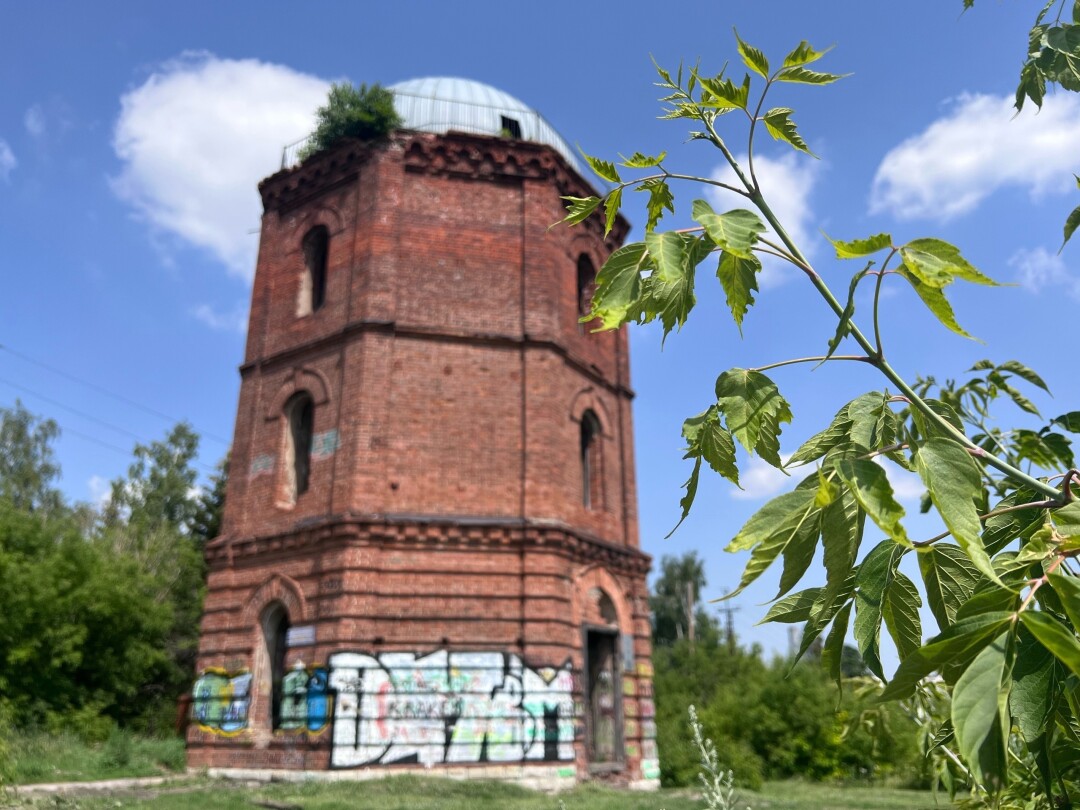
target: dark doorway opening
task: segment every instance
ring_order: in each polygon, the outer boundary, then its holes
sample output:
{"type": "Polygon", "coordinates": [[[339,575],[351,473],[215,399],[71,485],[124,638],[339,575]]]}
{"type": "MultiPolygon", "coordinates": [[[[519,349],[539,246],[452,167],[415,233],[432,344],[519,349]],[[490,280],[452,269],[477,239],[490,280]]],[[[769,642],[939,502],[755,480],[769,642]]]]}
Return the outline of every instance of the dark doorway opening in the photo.
{"type": "Polygon", "coordinates": [[[616,765],[622,762],[622,721],[619,696],[619,662],[617,652],[617,631],[601,629],[588,629],[585,633],[586,648],[585,665],[585,698],[587,721],[587,751],[590,764],[616,765]]]}

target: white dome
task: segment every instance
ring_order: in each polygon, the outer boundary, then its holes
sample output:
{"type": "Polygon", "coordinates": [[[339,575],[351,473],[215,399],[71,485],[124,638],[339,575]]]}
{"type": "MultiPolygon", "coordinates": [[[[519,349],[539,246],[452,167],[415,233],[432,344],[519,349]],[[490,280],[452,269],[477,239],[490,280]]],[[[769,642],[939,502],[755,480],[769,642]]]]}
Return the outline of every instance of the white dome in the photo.
{"type": "Polygon", "coordinates": [[[540,114],[516,98],[487,84],[466,79],[450,77],[427,77],[400,82],[389,87],[395,98],[395,106],[405,128],[442,134],[451,131],[458,131],[497,136],[510,134],[523,140],[549,145],[554,148],[581,174],[582,170],[572,148],[540,114]]]}

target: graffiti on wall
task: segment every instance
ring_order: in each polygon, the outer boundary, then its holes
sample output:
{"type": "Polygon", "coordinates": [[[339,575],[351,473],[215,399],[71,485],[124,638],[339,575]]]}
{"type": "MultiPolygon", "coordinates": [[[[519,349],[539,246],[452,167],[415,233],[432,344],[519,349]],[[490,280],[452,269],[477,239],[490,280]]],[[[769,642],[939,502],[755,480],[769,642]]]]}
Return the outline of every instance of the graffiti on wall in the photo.
{"type": "Polygon", "coordinates": [[[192,718],[202,729],[218,733],[233,734],[242,731],[247,725],[251,693],[252,674],[246,671],[229,672],[223,669],[213,668],[205,670],[195,683],[192,692],[192,718]]]}
{"type": "Polygon", "coordinates": [[[295,667],[282,677],[280,719],[278,729],[286,731],[305,731],[316,733],[322,730],[329,723],[332,698],[329,692],[329,675],[327,669],[322,667],[306,668],[298,662],[295,667]]]}
{"type": "MultiPolygon", "coordinates": [[[[191,717],[203,730],[226,735],[236,734],[247,728],[251,698],[252,674],[246,670],[231,672],[218,668],[211,668],[203,672],[193,686],[191,717]]],[[[329,724],[333,699],[328,686],[329,674],[325,667],[306,668],[299,663],[282,677],[279,730],[319,732],[329,724]]]]}
{"type": "Polygon", "coordinates": [[[411,653],[385,653],[375,656],[358,653],[336,653],[329,658],[329,685],[334,695],[331,767],[397,763],[513,762],[527,760],[573,760],[574,732],[573,680],[569,661],[560,668],[531,669],[516,655],[497,652],[450,652],[443,650],[422,656],[411,653]]]}

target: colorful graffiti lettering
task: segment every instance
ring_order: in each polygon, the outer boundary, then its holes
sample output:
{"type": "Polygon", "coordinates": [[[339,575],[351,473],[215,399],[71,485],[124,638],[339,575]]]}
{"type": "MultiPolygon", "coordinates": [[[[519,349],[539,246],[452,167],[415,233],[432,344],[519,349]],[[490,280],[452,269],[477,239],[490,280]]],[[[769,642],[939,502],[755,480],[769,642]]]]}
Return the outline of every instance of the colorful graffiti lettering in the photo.
{"type": "Polygon", "coordinates": [[[573,760],[574,727],[573,680],[570,666],[532,670],[518,656],[496,652],[449,652],[444,650],[420,657],[412,653],[386,653],[376,656],[357,653],[338,653],[330,656],[330,687],[334,695],[331,767],[353,767],[375,763],[410,762],[427,764],[461,762],[510,762],[526,760],[573,760]]]}
{"type": "Polygon", "coordinates": [[[192,719],[205,730],[226,734],[232,734],[242,731],[247,725],[251,691],[251,673],[246,671],[231,673],[222,669],[207,669],[196,681],[192,691],[192,719]]]}
{"type": "Polygon", "coordinates": [[[282,697],[279,729],[287,731],[303,730],[314,733],[321,731],[329,723],[332,698],[329,692],[329,676],[327,670],[321,667],[307,669],[298,662],[294,669],[287,673],[282,680],[282,697]]]}

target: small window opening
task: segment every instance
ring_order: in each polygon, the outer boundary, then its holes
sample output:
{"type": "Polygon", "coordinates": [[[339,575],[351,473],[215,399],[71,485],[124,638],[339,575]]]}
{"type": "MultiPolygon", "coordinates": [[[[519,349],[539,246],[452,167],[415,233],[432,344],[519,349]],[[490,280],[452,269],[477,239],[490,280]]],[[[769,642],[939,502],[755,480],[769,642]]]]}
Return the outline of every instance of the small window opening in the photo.
{"type": "Polygon", "coordinates": [[[303,252],[310,285],[310,312],[318,311],[325,303],[326,292],[328,245],[329,237],[327,227],[319,225],[308,232],[303,241],[303,252]]]}
{"type": "Polygon", "coordinates": [[[306,392],[299,392],[291,398],[286,405],[286,413],[288,424],[288,439],[287,455],[289,478],[287,490],[292,502],[309,489],[311,455],[314,420],[314,405],[311,395],[306,392]]]}
{"type": "Polygon", "coordinates": [[[263,627],[267,656],[270,666],[271,694],[271,724],[274,731],[282,727],[283,686],[286,673],[285,668],[287,645],[287,636],[290,625],[288,614],[283,605],[277,604],[266,616],[263,627]]]}
{"type": "Polygon", "coordinates": [[[579,318],[588,316],[592,310],[592,302],[596,287],[596,273],[593,263],[587,255],[583,254],[579,258],[577,264],[577,313],[579,318]]]}
{"type": "Polygon", "coordinates": [[[580,430],[580,459],[582,474],[582,496],[583,504],[587,509],[599,508],[602,504],[600,444],[600,427],[598,419],[593,411],[589,410],[582,415],[580,430]]]}
{"type": "Polygon", "coordinates": [[[501,132],[503,136],[511,139],[522,140],[522,132],[520,123],[518,120],[505,116],[500,116],[501,120],[501,132]]]}

